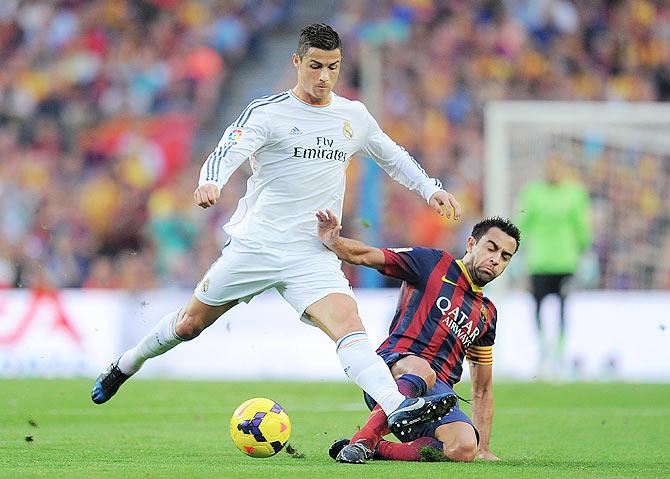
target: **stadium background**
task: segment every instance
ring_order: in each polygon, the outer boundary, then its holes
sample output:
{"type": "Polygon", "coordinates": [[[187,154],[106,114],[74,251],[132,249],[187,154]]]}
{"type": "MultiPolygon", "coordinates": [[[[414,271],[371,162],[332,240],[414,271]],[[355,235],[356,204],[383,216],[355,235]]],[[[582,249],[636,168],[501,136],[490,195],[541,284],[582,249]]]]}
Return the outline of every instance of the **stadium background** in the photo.
{"type": "MultiPolygon", "coordinates": [[[[217,207],[204,212],[190,202],[200,166],[226,126],[252,98],[291,87],[295,78],[289,60],[300,25],[327,19],[343,37],[345,61],[336,92],[351,98],[361,98],[366,44],[379,46],[383,86],[377,115],[385,130],[458,198],[465,209],[461,223],[445,223],[417,198],[360,159],[351,163],[344,217],[345,233],[378,245],[399,246],[417,244],[445,248],[458,256],[471,227],[484,213],[484,108],[488,102],[502,100],[584,100],[616,102],[662,102],[670,99],[670,3],[639,0],[578,2],[564,0],[441,2],[419,1],[162,0],[10,1],[0,4],[0,195],[0,365],[0,375],[88,375],[135,341],[163,312],[180,303],[216,256],[225,239],[221,228],[243,193],[248,169],[245,165],[230,180],[217,207]]],[[[616,229],[604,221],[596,224],[591,267],[578,281],[569,308],[569,352],[574,379],[670,380],[667,308],[670,283],[670,165],[667,154],[609,169],[605,154],[581,175],[597,202],[595,219],[642,211],[652,236],[618,221],[616,229]],[[616,199],[618,210],[605,208],[616,199]]],[[[290,310],[278,305],[269,315],[261,312],[277,298],[264,295],[213,331],[163,364],[159,374],[187,376],[203,370],[201,361],[230,334],[257,330],[255,350],[271,356],[282,347],[271,339],[278,324],[304,339],[318,334],[297,323],[290,310]]],[[[517,258],[506,289],[492,290],[501,310],[500,373],[532,380],[537,351],[522,261],[517,258]]],[[[380,340],[395,302],[393,289],[369,290],[364,288],[397,285],[344,266],[359,294],[366,324],[380,340]]],[[[313,376],[341,377],[334,356],[313,368],[313,376]]],[[[220,357],[214,377],[240,376],[240,367],[228,371],[220,357]]],[[[287,377],[285,369],[257,371],[264,376],[287,377]]],[[[552,315],[555,302],[544,305],[552,315]]]]}

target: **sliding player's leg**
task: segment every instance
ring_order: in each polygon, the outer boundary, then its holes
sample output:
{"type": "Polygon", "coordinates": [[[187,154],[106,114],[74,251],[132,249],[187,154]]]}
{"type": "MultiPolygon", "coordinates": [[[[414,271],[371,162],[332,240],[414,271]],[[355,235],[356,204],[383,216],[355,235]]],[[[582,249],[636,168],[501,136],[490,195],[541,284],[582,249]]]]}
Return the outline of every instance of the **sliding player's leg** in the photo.
{"type": "Polygon", "coordinates": [[[450,423],[443,424],[436,429],[435,433],[435,437],[443,446],[443,453],[446,458],[452,461],[463,462],[469,462],[473,460],[476,455],[478,448],[478,438],[474,427],[471,423],[462,421],[458,421],[450,423]]]}
{"type": "MultiPolygon", "coordinates": [[[[478,433],[469,417],[456,404],[449,414],[432,423],[420,425],[408,436],[409,442],[395,443],[387,441],[380,441],[375,450],[373,458],[378,459],[413,461],[428,460],[470,461],[475,457],[478,447],[478,433]]],[[[427,394],[453,392],[452,388],[447,384],[439,380],[427,394]]]]}
{"type": "Polygon", "coordinates": [[[473,428],[469,423],[459,421],[441,425],[437,428],[433,436],[425,436],[406,443],[399,443],[383,440],[378,443],[373,455],[374,459],[383,460],[416,461],[437,461],[444,460],[462,462],[469,462],[473,460],[477,451],[477,439],[473,428]]]}
{"type": "Polygon", "coordinates": [[[351,288],[341,269],[341,261],[331,252],[321,247],[310,254],[303,252],[283,252],[282,285],[277,288],[280,293],[301,315],[302,320],[320,328],[335,342],[337,355],[347,376],[377,401],[389,417],[388,423],[392,430],[402,433],[412,429],[417,424],[430,421],[446,413],[451,406],[448,397],[407,398],[400,393],[386,364],[376,353],[369,340],[358,312],[351,288]]]}
{"type": "MultiPolygon", "coordinates": [[[[384,412],[374,401],[370,396],[366,394],[366,402],[372,410],[367,422],[349,441],[343,440],[337,441],[330,447],[329,455],[340,462],[353,463],[362,463],[371,458],[373,453],[383,437],[390,432],[384,412]]],[[[385,362],[392,364],[391,369],[393,375],[396,379],[399,391],[408,397],[416,397],[426,393],[426,389],[434,386],[436,379],[435,373],[425,359],[412,355],[401,355],[397,353],[392,353],[384,356],[385,362]]],[[[422,438],[405,451],[400,451],[400,456],[406,460],[414,454],[412,447],[418,448],[429,446],[437,441],[433,440],[429,441],[422,438]]],[[[450,389],[445,393],[448,395],[450,407],[446,414],[456,405],[456,397],[450,389]]],[[[418,428],[425,428],[429,424],[419,424],[418,428]]],[[[438,395],[442,395],[443,391],[435,391],[438,395]]],[[[401,439],[405,435],[400,433],[401,439]]],[[[437,419],[443,418],[439,415],[437,419]]],[[[410,430],[406,434],[411,434],[410,430]]]]}
{"type": "Polygon", "coordinates": [[[401,435],[406,433],[418,424],[431,421],[449,412],[453,404],[453,399],[448,395],[442,395],[414,398],[407,398],[399,392],[396,384],[386,364],[374,351],[358,315],[355,301],[350,296],[335,293],[329,295],[310,306],[306,311],[317,325],[336,341],[336,350],[345,373],[380,405],[388,417],[387,423],[391,430],[401,435]]]}
{"type": "MultiPolygon", "coordinates": [[[[413,398],[422,396],[435,385],[436,376],[429,363],[424,359],[414,355],[402,355],[395,352],[382,357],[386,363],[391,365],[391,372],[396,381],[397,387],[401,394],[407,397],[413,398]]],[[[370,448],[374,449],[381,438],[391,432],[388,427],[385,413],[367,393],[365,393],[366,404],[371,408],[371,413],[365,425],[351,438],[350,443],[363,442],[370,448]]]]}

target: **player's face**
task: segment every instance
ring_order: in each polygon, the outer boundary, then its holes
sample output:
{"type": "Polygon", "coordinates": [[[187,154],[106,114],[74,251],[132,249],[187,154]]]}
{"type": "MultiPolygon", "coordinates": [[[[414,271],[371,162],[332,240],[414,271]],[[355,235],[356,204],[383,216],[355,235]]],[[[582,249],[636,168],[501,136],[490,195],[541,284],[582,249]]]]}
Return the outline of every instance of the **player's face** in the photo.
{"type": "Polygon", "coordinates": [[[323,50],[311,47],[306,53],[301,60],[297,54],[293,54],[293,61],[298,73],[298,83],[296,87],[295,92],[300,98],[310,103],[317,104],[324,104],[329,102],[331,98],[331,92],[337,82],[339,76],[342,57],[340,49],[332,50],[323,50]]]}
{"type": "Polygon", "coordinates": [[[516,240],[498,228],[494,227],[488,230],[478,241],[473,237],[468,238],[467,249],[469,257],[468,268],[474,283],[479,286],[483,286],[493,280],[503,272],[509,263],[517,248],[516,240]]]}
{"type": "Polygon", "coordinates": [[[565,167],[562,162],[560,158],[556,156],[551,156],[553,157],[548,158],[545,165],[545,171],[547,180],[551,183],[558,183],[561,181],[565,167]]]}

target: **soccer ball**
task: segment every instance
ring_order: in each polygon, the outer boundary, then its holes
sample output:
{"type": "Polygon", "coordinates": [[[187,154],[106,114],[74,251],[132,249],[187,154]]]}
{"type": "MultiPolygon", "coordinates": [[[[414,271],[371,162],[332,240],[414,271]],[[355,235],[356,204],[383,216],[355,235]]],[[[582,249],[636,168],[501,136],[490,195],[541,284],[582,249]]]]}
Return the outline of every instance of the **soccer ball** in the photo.
{"type": "Polygon", "coordinates": [[[246,401],[237,408],[230,419],[230,434],[233,442],[240,451],[252,457],[269,457],[274,455],[282,449],[290,437],[291,429],[290,420],[283,407],[271,399],[261,398],[254,398],[246,401]]]}

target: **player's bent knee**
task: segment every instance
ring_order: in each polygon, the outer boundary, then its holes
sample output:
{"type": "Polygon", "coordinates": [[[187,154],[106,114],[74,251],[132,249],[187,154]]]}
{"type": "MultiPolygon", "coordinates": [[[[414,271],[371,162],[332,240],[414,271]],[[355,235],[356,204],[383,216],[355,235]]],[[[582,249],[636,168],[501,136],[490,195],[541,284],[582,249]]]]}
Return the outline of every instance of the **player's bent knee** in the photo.
{"type": "Polygon", "coordinates": [[[422,358],[411,355],[402,358],[393,365],[392,369],[392,373],[396,379],[405,374],[413,374],[422,378],[426,383],[427,389],[431,389],[436,384],[436,374],[428,362],[422,358]]]}
{"type": "Polygon", "coordinates": [[[185,341],[193,339],[199,335],[204,328],[199,326],[197,322],[192,317],[186,316],[177,323],[176,328],[176,333],[179,338],[185,341]]]}
{"type": "Polygon", "coordinates": [[[194,296],[186,307],[186,308],[180,311],[176,327],[176,333],[179,338],[183,340],[190,340],[195,338],[205,329],[215,322],[218,318],[237,304],[237,300],[218,306],[211,306],[203,303],[194,296]]]}
{"type": "Polygon", "coordinates": [[[446,424],[437,427],[435,438],[443,443],[443,448],[444,456],[452,461],[465,462],[470,462],[475,458],[478,448],[477,440],[475,431],[472,425],[465,422],[458,421],[446,424]]]}
{"type": "Polygon", "coordinates": [[[310,305],[304,312],[310,316],[313,323],[328,334],[332,339],[336,341],[353,332],[366,330],[358,314],[356,303],[350,296],[338,293],[334,293],[327,296],[310,305]]]}
{"type": "Polygon", "coordinates": [[[476,440],[460,440],[449,445],[445,445],[444,452],[445,457],[446,457],[452,461],[461,462],[471,462],[475,458],[477,451],[477,445],[476,440]]]}
{"type": "Polygon", "coordinates": [[[176,333],[179,338],[186,341],[195,338],[206,328],[207,324],[205,319],[202,315],[192,314],[186,311],[181,314],[176,325],[176,333]]]}

